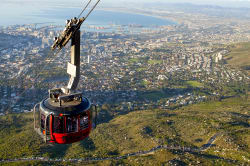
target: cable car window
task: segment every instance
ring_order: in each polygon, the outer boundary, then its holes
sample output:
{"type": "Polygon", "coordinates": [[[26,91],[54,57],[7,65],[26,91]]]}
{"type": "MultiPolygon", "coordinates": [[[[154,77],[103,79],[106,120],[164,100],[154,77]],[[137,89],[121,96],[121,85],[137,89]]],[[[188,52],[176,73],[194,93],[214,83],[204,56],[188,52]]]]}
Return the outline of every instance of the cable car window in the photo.
{"type": "Polygon", "coordinates": [[[81,115],[80,116],[80,130],[84,130],[84,129],[88,128],[88,123],[89,119],[88,121],[88,115],[87,114],[83,114],[81,115]]]}
{"type": "Polygon", "coordinates": [[[54,117],[54,132],[57,133],[63,133],[64,132],[63,128],[64,130],[64,125],[63,121],[64,123],[64,118],[62,117],[54,117]]]}
{"type": "Polygon", "coordinates": [[[77,125],[78,127],[78,122],[77,117],[66,117],[67,132],[69,133],[70,132],[77,132],[78,130],[77,125]]]}

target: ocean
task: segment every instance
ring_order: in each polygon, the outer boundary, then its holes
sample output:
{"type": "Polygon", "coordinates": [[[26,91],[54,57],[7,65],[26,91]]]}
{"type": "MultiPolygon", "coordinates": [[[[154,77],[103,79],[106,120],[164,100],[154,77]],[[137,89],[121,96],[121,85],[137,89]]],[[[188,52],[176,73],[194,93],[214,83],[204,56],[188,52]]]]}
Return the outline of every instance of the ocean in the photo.
{"type": "MultiPolygon", "coordinates": [[[[65,20],[73,18],[78,16],[81,11],[81,8],[65,7],[66,8],[59,7],[51,8],[53,7],[46,8],[48,7],[36,7],[38,6],[32,7],[31,5],[21,6],[11,4],[7,5],[0,5],[0,26],[21,25],[25,24],[44,23],[48,23],[56,25],[65,25],[65,20]]],[[[93,11],[93,12],[85,22],[84,24],[89,25],[99,26],[116,25],[130,25],[146,27],[154,27],[166,25],[172,25],[177,23],[172,21],[151,16],[139,14],[134,14],[130,13],[110,11],[106,11],[98,9],[93,11]]]]}

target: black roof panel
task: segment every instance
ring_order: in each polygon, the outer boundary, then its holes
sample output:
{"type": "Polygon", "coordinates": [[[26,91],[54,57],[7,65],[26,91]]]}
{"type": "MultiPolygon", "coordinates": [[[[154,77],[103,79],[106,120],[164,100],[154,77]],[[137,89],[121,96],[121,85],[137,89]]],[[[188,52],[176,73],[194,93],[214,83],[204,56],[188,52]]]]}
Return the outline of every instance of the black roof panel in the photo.
{"type": "Polygon", "coordinates": [[[40,110],[46,114],[47,115],[51,114],[55,116],[59,116],[59,114],[68,115],[77,115],[86,111],[90,109],[91,104],[89,100],[86,98],[82,98],[82,101],[73,101],[65,103],[63,103],[60,107],[59,102],[54,102],[49,98],[44,100],[40,103],[40,110]]]}

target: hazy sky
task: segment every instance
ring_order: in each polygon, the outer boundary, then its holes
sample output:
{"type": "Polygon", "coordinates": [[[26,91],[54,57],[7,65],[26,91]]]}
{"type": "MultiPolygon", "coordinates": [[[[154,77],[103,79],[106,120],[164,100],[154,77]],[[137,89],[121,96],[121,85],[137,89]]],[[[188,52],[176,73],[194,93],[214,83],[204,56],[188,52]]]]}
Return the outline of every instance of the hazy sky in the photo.
{"type": "MultiPolygon", "coordinates": [[[[170,2],[171,3],[176,3],[181,2],[197,4],[203,4],[216,5],[234,7],[249,7],[250,9],[250,0],[101,0],[101,5],[114,4],[120,4],[123,6],[124,4],[131,3],[137,3],[141,4],[150,3],[157,3],[161,2],[164,3],[170,2]]],[[[22,5],[24,5],[28,3],[30,4],[39,5],[51,5],[51,4],[55,5],[60,4],[65,4],[69,5],[74,4],[78,5],[79,4],[84,4],[85,1],[85,3],[89,0],[0,0],[0,4],[16,3],[22,5]]]]}
{"type": "Polygon", "coordinates": [[[158,3],[156,2],[168,3],[166,2],[173,3],[187,3],[200,4],[217,5],[225,6],[236,7],[250,7],[250,0],[114,0],[103,0],[103,3],[108,2],[114,3],[121,2],[129,2],[144,3],[148,2],[153,3],[151,2],[158,3]]]}

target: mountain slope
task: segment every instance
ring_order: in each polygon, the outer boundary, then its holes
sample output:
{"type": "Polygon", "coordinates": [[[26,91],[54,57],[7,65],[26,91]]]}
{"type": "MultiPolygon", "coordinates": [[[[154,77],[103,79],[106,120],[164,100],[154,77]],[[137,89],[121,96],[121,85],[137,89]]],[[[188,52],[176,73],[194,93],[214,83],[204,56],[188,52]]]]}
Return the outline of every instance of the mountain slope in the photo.
{"type": "MultiPolygon", "coordinates": [[[[249,121],[249,98],[232,98],[217,102],[204,103],[188,106],[181,109],[172,111],[168,110],[153,110],[137,111],[116,117],[107,123],[100,124],[91,134],[89,138],[83,141],[69,145],[45,145],[39,137],[33,130],[32,115],[31,113],[26,114],[10,115],[0,117],[0,160],[29,158],[36,157],[45,157],[41,160],[52,158],[75,159],[82,159],[84,163],[93,164],[101,163],[106,165],[123,163],[134,164],[140,163],[149,165],[169,163],[170,165],[175,163],[190,164],[219,164],[230,165],[249,164],[250,158],[250,153],[249,148],[250,142],[249,121]],[[143,155],[139,153],[126,157],[126,154],[132,154],[137,152],[146,151],[153,149],[160,145],[164,145],[173,149],[161,148],[143,155]],[[124,156],[122,160],[114,160],[114,157],[124,156]],[[106,159],[103,161],[95,161],[95,157],[99,160],[106,159]],[[190,150],[183,150],[184,147],[190,150]],[[204,151],[197,150],[204,148],[204,151]],[[216,139],[212,139],[216,134],[216,139]],[[209,141],[212,145],[208,146],[209,141]]],[[[55,163],[51,161],[29,160],[21,164],[45,164],[49,162],[55,163]]],[[[67,161],[64,162],[60,161],[55,164],[67,164],[67,161]]],[[[13,164],[20,164],[21,161],[11,162],[13,164]]],[[[11,164],[6,161],[0,164],[11,164]]],[[[76,161],[73,165],[79,165],[76,161]]]]}
{"type": "Polygon", "coordinates": [[[226,56],[226,59],[225,59],[227,63],[234,67],[239,68],[242,70],[245,70],[248,74],[250,77],[250,42],[245,42],[247,43],[241,43],[235,44],[230,47],[230,52],[228,56],[226,56]]]}

